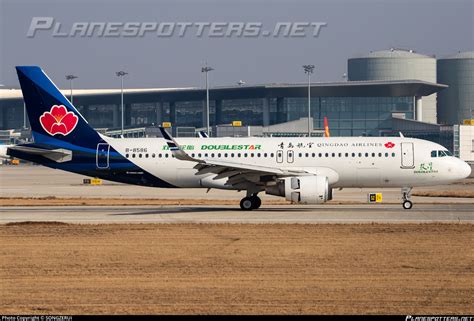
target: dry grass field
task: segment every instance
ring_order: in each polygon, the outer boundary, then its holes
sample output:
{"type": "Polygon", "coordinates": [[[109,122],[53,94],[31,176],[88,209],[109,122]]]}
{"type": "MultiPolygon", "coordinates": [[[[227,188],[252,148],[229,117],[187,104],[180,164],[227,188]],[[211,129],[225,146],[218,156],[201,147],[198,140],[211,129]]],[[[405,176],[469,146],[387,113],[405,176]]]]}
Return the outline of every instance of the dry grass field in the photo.
{"type": "Polygon", "coordinates": [[[474,314],[474,224],[402,224],[320,225],[182,224],[80,225],[56,223],[14,223],[0,226],[0,314],[93,314],[98,313],[129,314],[150,314],[179,313],[192,314],[255,313],[338,314],[342,313],[474,314]]]}

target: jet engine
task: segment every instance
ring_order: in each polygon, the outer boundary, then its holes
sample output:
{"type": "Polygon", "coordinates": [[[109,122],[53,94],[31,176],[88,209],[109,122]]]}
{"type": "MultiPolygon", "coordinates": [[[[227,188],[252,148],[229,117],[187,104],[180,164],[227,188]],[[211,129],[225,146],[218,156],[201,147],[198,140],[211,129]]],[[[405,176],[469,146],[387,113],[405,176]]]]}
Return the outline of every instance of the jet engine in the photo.
{"type": "Polygon", "coordinates": [[[272,195],[283,196],[288,200],[294,203],[313,204],[325,203],[331,196],[328,180],[327,176],[314,176],[287,177],[281,180],[275,185],[266,187],[266,193],[272,195]]]}

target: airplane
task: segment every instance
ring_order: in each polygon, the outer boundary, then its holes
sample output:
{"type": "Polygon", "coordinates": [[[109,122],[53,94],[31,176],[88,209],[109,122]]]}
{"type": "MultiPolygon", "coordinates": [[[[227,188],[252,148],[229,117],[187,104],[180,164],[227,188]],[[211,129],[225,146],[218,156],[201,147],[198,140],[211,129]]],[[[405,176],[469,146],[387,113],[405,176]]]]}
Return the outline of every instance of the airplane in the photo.
{"type": "Polygon", "coordinates": [[[261,200],[257,195],[262,192],[283,197],[292,203],[311,204],[320,204],[332,199],[333,188],[358,187],[384,188],[389,187],[401,188],[403,209],[413,208],[410,196],[413,187],[446,184],[468,177],[472,170],[467,163],[453,156],[445,147],[429,141],[403,137],[303,137],[283,138],[279,137],[215,138],[174,138],[165,129],[160,127],[163,138],[112,138],[96,132],[86,120],[38,66],[20,66],[16,68],[31,126],[34,143],[21,144],[8,148],[8,155],[41,164],[48,167],[112,181],[145,186],[167,188],[211,188],[246,191],[246,195],[240,202],[241,210],[253,210],[261,207],[261,200]]]}
{"type": "Polygon", "coordinates": [[[329,127],[327,118],[325,115],[324,120],[324,128],[325,132],[324,133],[324,137],[330,137],[329,127]]]}
{"type": "Polygon", "coordinates": [[[0,144],[0,158],[5,159],[11,159],[11,158],[7,153],[8,148],[15,146],[11,144],[0,144]]]}

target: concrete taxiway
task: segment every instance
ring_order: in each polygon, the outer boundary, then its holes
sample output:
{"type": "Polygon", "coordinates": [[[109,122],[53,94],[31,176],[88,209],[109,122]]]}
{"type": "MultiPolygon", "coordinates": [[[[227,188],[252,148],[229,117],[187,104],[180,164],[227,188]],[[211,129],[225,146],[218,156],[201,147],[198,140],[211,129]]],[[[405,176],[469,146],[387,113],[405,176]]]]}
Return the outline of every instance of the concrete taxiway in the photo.
{"type": "Polygon", "coordinates": [[[248,212],[241,211],[235,206],[97,206],[63,206],[51,207],[47,206],[35,207],[4,207],[0,209],[0,223],[6,223],[26,221],[56,221],[68,223],[93,223],[97,224],[106,223],[303,223],[307,224],[330,223],[426,223],[430,222],[469,223],[474,223],[474,213],[472,204],[422,204],[416,205],[410,210],[403,210],[401,205],[377,205],[332,205],[310,206],[295,205],[281,206],[263,206],[259,210],[248,212]]]}

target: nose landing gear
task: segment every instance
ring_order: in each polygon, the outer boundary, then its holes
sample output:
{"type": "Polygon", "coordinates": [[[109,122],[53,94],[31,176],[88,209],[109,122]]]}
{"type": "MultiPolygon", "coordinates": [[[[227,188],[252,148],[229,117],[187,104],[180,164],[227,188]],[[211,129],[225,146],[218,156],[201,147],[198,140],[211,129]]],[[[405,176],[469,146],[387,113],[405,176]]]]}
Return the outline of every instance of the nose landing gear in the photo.
{"type": "Polygon", "coordinates": [[[412,208],[413,204],[410,200],[412,188],[410,187],[404,187],[406,188],[402,188],[401,193],[402,191],[402,198],[403,202],[402,204],[403,208],[407,210],[412,208]]]}
{"type": "Polygon", "coordinates": [[[245,197],[240,201],[240,206],[242,210],[251,211],[249,210],[258,209],[261,205],[261,199],[256,195],[258,194],[253,194],[253,195],[245,197]]]}

